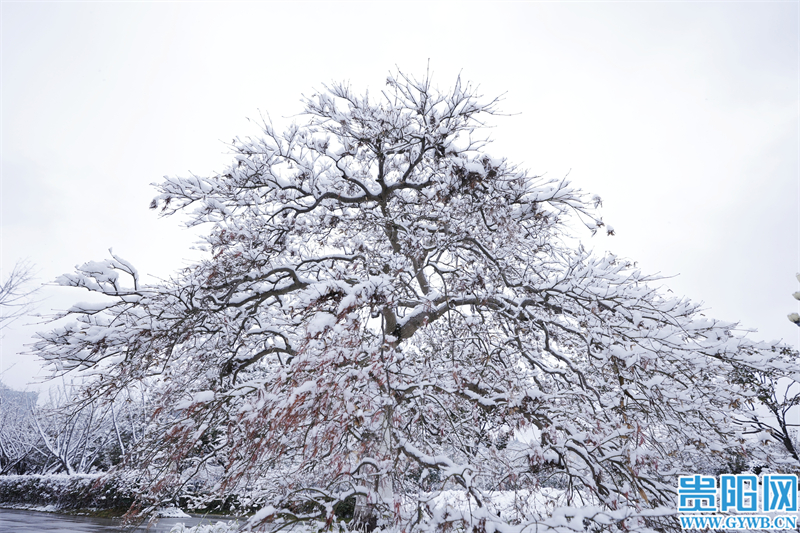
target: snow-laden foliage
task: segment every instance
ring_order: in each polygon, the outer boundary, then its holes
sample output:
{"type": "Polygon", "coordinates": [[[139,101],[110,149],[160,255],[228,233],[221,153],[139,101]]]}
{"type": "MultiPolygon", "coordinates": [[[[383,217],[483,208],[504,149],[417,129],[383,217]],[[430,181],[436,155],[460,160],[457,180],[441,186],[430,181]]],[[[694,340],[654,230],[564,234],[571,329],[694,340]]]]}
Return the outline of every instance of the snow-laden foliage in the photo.
{"type": "MultiPolygon", "coordinates": [[[[134,267],[119,257],[83,265],[60,282],[109,296],[105,304],[78,304],[66,313],[77,320],[41,337],[36,350],[59,373],[79,371],[88,376],[87,397],[112,396],[129,382],[151,382],[154,415],[138,456],[157,496],[205,478],[221,496],[241,491],[260,495],[265,506],[250,519],[250,527],[276,527],[302,522],[331,526],[340,520],[397,531],[432,531],[452,527],[493,531],[653,530],[678,526],[673,516],[676,475],[758,453],[745,445],[757,387],[741,377],[765,372],[797,381],[800,371],[787,349],[758,344],[736,334],[733,325],[703,317],[697,304],[658,291],[657,282],[613,255],[598,256],[578,244],[565,222],[608,231],[594,210],[599,202],[565,181],[536,176],[488,153],[478,130],[497,102],[482,102],[471,87],[460,82],[447,92],[399,73],[388,78],[385,90],[365,97],[340,84],[305,99],[306,122],[281,132],[265,123],[262,137],[235,140],[233,165],[210,177],[165,178],[152,205],[166,215],[188,213],[191,225],[208,225],[207,258],[162,284],[143,286],[134,267]],[[460,494],[458,504],[443,501],[444,494],[460,494]]],[[[784,456],[756,458],[765,465],[784,456]]]]}

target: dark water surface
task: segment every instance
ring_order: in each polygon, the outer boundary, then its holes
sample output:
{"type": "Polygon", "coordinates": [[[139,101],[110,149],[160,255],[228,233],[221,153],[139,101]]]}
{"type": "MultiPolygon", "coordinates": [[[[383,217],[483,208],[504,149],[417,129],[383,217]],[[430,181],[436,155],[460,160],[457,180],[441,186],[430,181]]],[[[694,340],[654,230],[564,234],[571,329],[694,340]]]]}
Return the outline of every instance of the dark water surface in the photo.
{"type": "Polygon", "coordinates": [[[145,524],[135,529],[126,529],[121,527],[121,520],[114,519],[64,515],[62,514],[20,510],[0,509],[0,533],[121,533],[127,531],[138,533],[168,533],[172,527],[182,522],[188,527],[200,524],[213,524],[222,519],[216,518],[160,518],[156,524],[145,524]]]}

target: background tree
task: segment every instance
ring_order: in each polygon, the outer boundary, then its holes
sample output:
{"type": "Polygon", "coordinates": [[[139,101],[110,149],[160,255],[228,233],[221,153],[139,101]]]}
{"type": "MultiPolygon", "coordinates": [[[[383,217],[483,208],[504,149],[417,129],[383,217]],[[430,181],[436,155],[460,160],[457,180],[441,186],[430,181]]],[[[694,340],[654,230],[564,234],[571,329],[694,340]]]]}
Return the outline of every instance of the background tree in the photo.
{"type": "Polygon", "coordinates": [[[142,285],[134,266],[119,257],[86,264],[59,282],[108,296],[104,304],[75,306],[66,312],[78,320],[42,336],[35,348],[57,373],[82,372],[88,376],[85,401],[114,397],[124,385],[145,381],[152,384],[152,419],[137,451],[156,498],[200,478],[211,479],[219,494],[256,487],[267,505],[252,518],[251,525],[310,523],[330,527],[356,499],[359,521],[396,530],[435,530],[451,526],[507,530],[527,527],[648,531],[679,527],[673,519],[676,474],[691,473],[698,455],[723,464],[730,452],[758,454],[745,446],[749,419],[738,415],[759,393],[749,380],[732,384],[727,378],[736,369],[770,372],[793,380],[799,375],[797,365],[783,350],[735,335],[735,325],[705,318],[696,303],[662,294],[651,278],[614,255],[595,256],[581,244],[567,221],[583,225],[593,233],[605,226],[594,210],[600,202],[563,181],[540,177],[486,153],[487,143],[478,134],[485,118],[495,112],[496,101],[484,102],[460,79],[448,92],[397,72],[379,94],[361,96],[337,84],[305,100],[306,123],[280,131],[264,123],[262,137],[234,140],[235,163],[217,175],[166,179],[152,205],[166,215],[188,212],[191,225],[208,224],[207,258],[160,285],[142,285]]]}
{"type": "Polygon", "coordinates": [[[72,388],[65,387],[50,389],[50,399],[44,406],[35,409],[30,418],[31,429],[39,436],[38,447],[47,459],[42,468],[42,473],[64,473],[70,475],[89,472],[102,469],[101,462],[105,450],[120,436],[112,431],[111,413],[113,404],[101,406],[96,402],[84,403],[75,408],[76,402],[68,396],[72,394],[72,388]]]}
{"type": "Polygon", "coordinates": [[[135,447],[148,420],[146,400],[141,391],[127,391],[117,396],[116,401],[102,404],[96,401],[85,402],[76,396],[75,389],[66,385],[51,388],[47,400],[38,404],[38,393],[13,390],[0,383],[0,474],[46,474],[55,473],[72,474],[108,471],[121,462],[128,449],[135,447]]]}
{"type": "Polygon", "coordinates": [[[17,391],[10,388],[0,382],[0,475],[13,474],[22,474],[38,471],[36,466],[42,458],[37,456],[37,436],[31,426],[31,414],[37,400],[37,393],[17,391]]]}
{"type": "Polygon", "coordinates": [[[30,285],[33,279],[33,266],[28,262],[23,260],[16,263],[9,274],[3,279],[0,285],[0,332],[15,320],[28,313],[34,304],[32,297],[38,289],[38,287],[31,288],[30,285]]]}

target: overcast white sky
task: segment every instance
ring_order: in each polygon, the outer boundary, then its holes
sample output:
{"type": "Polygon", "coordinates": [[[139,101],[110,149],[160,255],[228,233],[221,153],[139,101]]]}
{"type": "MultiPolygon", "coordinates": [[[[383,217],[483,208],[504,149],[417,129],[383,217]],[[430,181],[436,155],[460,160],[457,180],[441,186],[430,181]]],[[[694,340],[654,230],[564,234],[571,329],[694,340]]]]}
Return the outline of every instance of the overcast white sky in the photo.
{"type": "MultiPolygon", "coordinates": [[[[785,318],[799,307],[790,295],[800,287],[793,274],[800,270],[799,2],[530,3],[344,2],[205,3],[193,2],[3,2],[2,9],[2,110],[0,149],[2,180],[0,264],[3,278],[17,259],[27,258],[37,265],[39,282],[48,282],[83,261],[106,258],[109,247],[147,274],[165,277],[192,257],[193,236],[174,219],[160,219],[146,208],[162,175],[208,174],[229,162],[226,141],[258,132],[246,119],[267,111],[277,123],[287,123],[301,110],[300,95],[331,81],[349,80],[357,88],[379,89],[394,66],[421,75],[429,61],[438,86],[447,88],[458,74],[479,84],[485,96],[507,93],[501,109],[514,115],[497,119],[491,153],[553,177],[569,175],[573,183],[604,198],[603,217],[617,230],[617,237],[585,237],[587,245],[636,260],[644,272],[678,276],[664,282],[672,291],[706,303],[707,314],[758,329],[757,337],[800,345],[800,330],[785,318]]],[[[35,328],[28,317],[8,328],[0,346],[0,380],[18,389],[40,378],[37,361],[20,354],[35,328]]],[[[37,311],[45,314],[86,297],[82,292],[47,287],[37,311]]]]}

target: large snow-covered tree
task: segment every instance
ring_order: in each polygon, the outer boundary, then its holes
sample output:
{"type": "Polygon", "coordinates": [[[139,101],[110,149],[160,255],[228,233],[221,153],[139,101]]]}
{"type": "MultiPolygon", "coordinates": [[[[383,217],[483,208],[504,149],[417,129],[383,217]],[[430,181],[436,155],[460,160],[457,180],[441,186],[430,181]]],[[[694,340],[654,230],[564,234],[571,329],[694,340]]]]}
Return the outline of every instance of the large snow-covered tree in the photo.
{"type": "MultiPolygon", "coordinates": [[[[259,490],[265,507],[250,520],[253,526],[312,522],[331,525],[344,516],[345,504],[357,501],[355,522],[401,531],[459,528],[505,531],[559,529],[660,530],[677,526],[672,516],[677,474],[693,472],[700,459],[711,464],[758,452],[747,447],[749,405],[759,400],[752,380],[733,378],[757,373],[800,379],[800,372],[787,351],[737,336],[733,325],[704,317],[695,303],[660,292],[657,282],[614,255],[595,255],[579,242],[599,230],[609,231],[595,211],[600,201],[563,181],[540,177],[488,153],[480,128],[497,107],[459,80],[451,90],[437,91],[428,77],[418,80],[396,72],[382,91],[363,96],[337,84],[304,100],[307,120],[278,132],[267,122],[260,137],[235,140],[233,165],[216,175],[166,178],[151,206],[165,214],[188,213],[190,225],[207,225],[206,259],[156,285],[142,285],[134,266],[119,257],[85,264],[59,282],[108,296],[106,303],[78,304],[64,313],[78,319],[42,336],[35,348],[57,373],[79,372],[87,377],[85,398],[111,397],[129,382],[147,382],[152,389],[153,417],[138,454],[157,494],[201,478],[214,480],[216,493],[259,490]]],[[[762,465],[782,458],[763,456],[762,465]]]]}

